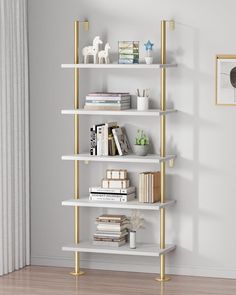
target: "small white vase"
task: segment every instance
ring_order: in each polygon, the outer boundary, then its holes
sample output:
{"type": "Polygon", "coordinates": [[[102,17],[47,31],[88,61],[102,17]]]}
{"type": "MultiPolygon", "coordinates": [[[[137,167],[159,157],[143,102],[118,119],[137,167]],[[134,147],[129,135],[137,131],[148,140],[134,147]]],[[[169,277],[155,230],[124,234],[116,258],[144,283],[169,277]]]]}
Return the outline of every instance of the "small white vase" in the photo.
{"type": "Polygon", "coordinates": [[[149,56],[145,57],[145,60],[146,64],[152,64],[153,62],[153,57],[149,56]]]}
{"type": "Polygon", "coordinates": [[[149,106],[149,97],[145,97],[137,96],[137,110],[142,111],[148,110],[149,106]]]}
{"type": "Polygon", "coordinates": [[[130,248],[132,249],[136,249],[136,231],[130,231],[130,248]]]}

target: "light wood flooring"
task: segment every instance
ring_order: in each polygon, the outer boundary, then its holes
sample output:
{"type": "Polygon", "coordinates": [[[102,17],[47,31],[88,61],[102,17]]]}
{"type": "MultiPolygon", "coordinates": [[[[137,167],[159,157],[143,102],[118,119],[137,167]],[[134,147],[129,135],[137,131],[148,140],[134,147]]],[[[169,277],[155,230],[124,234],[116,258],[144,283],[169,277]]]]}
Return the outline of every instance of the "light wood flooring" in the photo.
{"type": "Polygon", "coordinates": [[[0,295],[39,295],[107,295],[163,295],[197,295],[201,294],[228,295],[236,295],[236,280],[228,279],[222,279],[180,276],[171,276],[171,281],[162,284],[154,280],[155,276],[154,274],[120,272],[92,270],[86,270],[86,275],[77,278],[68,274],[70,270],[67,268],[46,267],[32,266],[2,277],[0,277],[0,295]]]}

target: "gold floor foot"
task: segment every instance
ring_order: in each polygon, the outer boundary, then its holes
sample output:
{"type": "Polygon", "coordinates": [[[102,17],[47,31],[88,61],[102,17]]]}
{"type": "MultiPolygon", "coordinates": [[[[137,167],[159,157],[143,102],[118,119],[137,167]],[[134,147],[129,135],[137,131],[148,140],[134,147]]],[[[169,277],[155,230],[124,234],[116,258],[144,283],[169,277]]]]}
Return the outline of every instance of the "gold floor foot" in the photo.
{"type": "Polygon", "coordinates": [[[156,278],[155,280],[159,282],[166,282],[170,280],[171,280],[171,278],[166,276],[163,278],[159,278],[161,277],[156,278]]]}
{"type": "Polygon", "coordinates": [[[77,272],[71,272],[70,274],[74,276],[80,276],[85,274],[85,272],[81,271],[77,272]]]}

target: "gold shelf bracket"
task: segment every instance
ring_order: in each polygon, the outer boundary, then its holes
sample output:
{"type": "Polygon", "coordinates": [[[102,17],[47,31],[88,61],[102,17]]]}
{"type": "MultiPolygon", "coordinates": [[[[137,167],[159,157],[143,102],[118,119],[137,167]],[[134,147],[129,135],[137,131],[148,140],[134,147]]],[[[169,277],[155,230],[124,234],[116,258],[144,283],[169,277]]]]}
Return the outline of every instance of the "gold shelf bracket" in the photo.
{"type": "Polygon", "coordinates": [[[175,166],[175,159],[170,159],[169,162],[169,167],[172,168],[175,166]]]}
{"type": "Polygon", "coordinates": [[[175,29],[175,20],[170,20],[166,22],[170,23],[169,24],[169,27],[171,31],[174,31],[175,29]]]}

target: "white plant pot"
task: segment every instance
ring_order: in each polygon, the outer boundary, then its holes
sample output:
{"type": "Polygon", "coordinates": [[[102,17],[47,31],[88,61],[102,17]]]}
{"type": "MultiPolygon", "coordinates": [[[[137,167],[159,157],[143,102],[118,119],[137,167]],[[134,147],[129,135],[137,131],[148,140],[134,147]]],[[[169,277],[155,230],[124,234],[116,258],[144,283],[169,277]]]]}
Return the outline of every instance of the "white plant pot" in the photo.
{"type": "Polygon", "coordinates": [[[135,154],[138,156],[146,156],[148,154],[149,150],[149,145],[139,145],[135,144],[134,146],[133,144],[133,149],[135,154]]]}
{"type": "Polygon", "coordinates": [[[153,62],[153,57],[145,57],[145,60],[146,64],[152,64],[153,62]]]}
{"type": "Polygon", "coordinates": [[[148,110],[149,108],[149,97],[142,97],[138,96],[137,99],[137,110],[142,111],[148,110]]]}
{"type": "Polygon", "coordinates": [[[130,247],[131,249],[135,249],[136,247],[136,231],[130,231],[130,247]]]}

